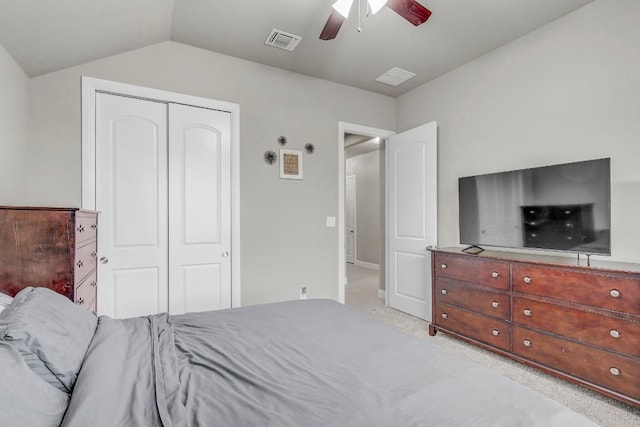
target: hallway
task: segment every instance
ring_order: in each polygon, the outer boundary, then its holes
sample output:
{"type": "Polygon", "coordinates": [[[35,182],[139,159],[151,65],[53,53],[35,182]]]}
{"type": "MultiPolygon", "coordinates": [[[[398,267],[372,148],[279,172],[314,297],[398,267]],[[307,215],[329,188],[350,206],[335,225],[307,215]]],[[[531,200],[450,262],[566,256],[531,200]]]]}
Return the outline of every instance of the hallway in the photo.
{"type": "Polygon", "coordinates": [[[373,309],[381,309],[385,307],[385,303],[384,299],[378,298],[379,280],[379,270],[358,266],[354,264],[347,263],[347,281],[345,300],[346,304],[362,311],[367,312],[373,309]]]}

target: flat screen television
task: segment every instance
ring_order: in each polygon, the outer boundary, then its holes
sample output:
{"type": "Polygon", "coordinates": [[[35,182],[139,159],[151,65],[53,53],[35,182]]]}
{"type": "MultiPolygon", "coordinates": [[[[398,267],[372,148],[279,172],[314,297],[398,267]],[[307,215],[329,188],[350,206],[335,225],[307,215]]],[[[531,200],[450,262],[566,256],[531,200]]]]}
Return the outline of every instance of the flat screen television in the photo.
{"type": "Polygon", "coordinates": [[[475,246],[492,246],[510,248],[522,248],[541,249],[589,254],[610,255],[610,227],[611,223],[610,206],[610,158],[599,159],[480,175],[459,178],[459,215],[460,243],[475,246]]]}

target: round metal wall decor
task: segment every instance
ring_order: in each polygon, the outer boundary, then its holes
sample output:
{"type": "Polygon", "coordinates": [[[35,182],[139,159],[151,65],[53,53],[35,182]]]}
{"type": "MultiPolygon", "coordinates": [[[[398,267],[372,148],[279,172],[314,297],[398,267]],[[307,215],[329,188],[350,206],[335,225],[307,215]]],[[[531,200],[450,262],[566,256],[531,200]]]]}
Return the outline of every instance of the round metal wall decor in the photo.
{"type": "Polygon", "coordinates": [[[264,160],[267,164],[271,165],[275,163],[277,159],[277,155],[274,151],[270,150],[269,150],[264,153],[264,160]]]}
{"type": "Polygon", "coordinates": [[[282,136],[278,137],[278,144],[282,146],[283,146],[287,144],[287,138],[285,136],[282,136]]]}
{"type": "Polygon", "coordinates": [[[307,143],[304,148],[305,148],[306,153],[311,154],[313,154],[315,150],[315,148],[313,144],[309,143],[307,143]]]}

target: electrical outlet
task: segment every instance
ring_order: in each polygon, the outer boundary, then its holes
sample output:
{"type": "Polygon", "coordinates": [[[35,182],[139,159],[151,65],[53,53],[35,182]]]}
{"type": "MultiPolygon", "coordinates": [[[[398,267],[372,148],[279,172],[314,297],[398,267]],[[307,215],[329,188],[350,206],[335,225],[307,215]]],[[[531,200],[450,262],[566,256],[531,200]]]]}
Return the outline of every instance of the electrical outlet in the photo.
{"type": "Polygon", "coordinates": [[[300,291],[299,298],[302,299],[307,299],[307,290],[306,286],[302,286],[301,288],[300,286],[300,291]]]}

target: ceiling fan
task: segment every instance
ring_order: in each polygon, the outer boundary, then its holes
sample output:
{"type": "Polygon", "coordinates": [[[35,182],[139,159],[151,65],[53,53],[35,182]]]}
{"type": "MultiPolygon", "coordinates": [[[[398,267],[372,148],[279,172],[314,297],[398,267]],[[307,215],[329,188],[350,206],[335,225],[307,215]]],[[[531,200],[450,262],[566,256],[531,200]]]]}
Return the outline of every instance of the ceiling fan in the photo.
{"type": "MultiPolygon", "coordinates": [[[[367,2],[372,14],[377,13],[385,5],[397,13],[415,26],[422,24],[431,16],[432,12],[423,6],[415,0],[367,0],[367,2]]],[[[319,38],[323,40],[330,40],[336,37],[342,25],[347,18],[354,2],[359,0],[337,0],[332,7],[331,13],[321,33],[319,38]]]]}

